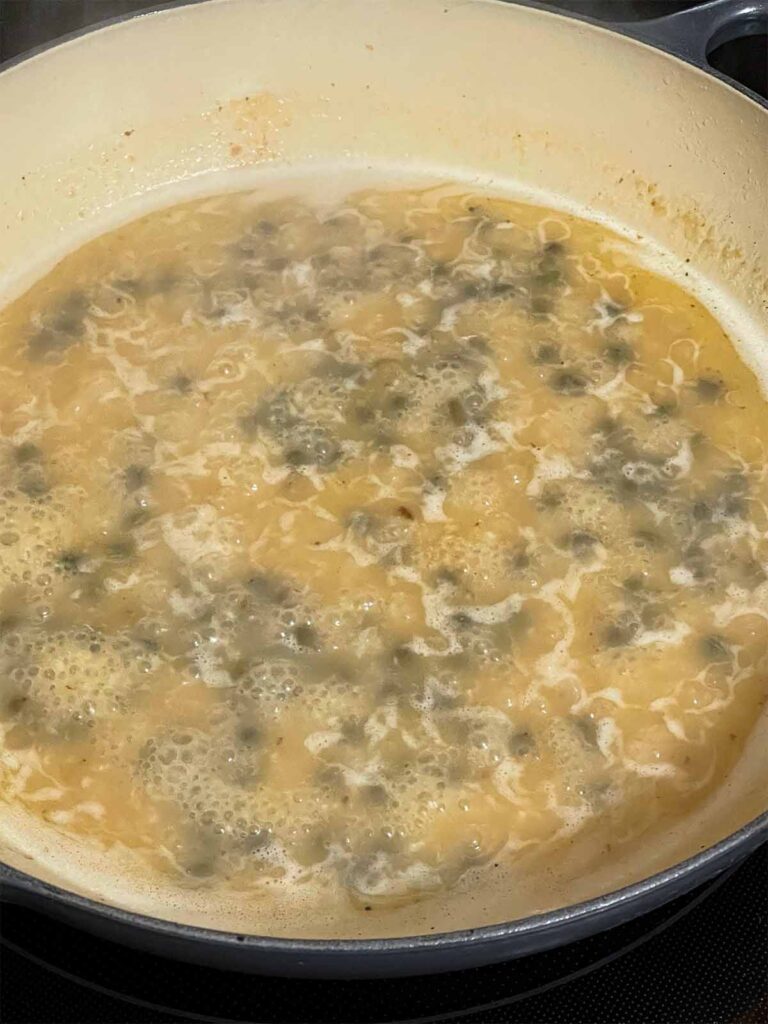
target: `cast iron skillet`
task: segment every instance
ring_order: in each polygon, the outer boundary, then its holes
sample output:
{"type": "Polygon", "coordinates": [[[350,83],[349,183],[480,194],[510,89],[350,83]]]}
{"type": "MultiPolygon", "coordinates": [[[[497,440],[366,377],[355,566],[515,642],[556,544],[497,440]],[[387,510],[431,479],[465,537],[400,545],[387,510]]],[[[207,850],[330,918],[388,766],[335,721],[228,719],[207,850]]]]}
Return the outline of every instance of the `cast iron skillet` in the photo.
{"type": "MultiPolygon", "coordinates": [[[[724,840],[665,871],[614,892],[586,902],[509,923],[438,934],[399,938],[352,940],[299,940],[236,934],[165,921],[113,907],[46,883],[0,862],[0,898],[44,911],[109,939],[159,954],[212,966],[268,974],[330,978],[411,975],[454,970],[511,959],[565,944],[614,926],[671,900],[745,858],[768,837],[768,810],[724,840]]],[[[768,33],[768,0],[710,0],[694,8],[661,18],[630,24],[599,24],[651,44],[685,60],[723,80],[768,109],[768,103],[758,95],[714,70],[706,58],[717,46],[743,36],[768,33]]],[[[525,5],[549,10],[533,0],[515,0],[525,5]]],[[[22,56],[21,61],[48,48],[44,46],[22,56]]],[[[96,28],[128,19],[118,18],[91,27],[96,28]]],[[[70,39],[85,33],[79,32],[63,38],[70,39]]]]}

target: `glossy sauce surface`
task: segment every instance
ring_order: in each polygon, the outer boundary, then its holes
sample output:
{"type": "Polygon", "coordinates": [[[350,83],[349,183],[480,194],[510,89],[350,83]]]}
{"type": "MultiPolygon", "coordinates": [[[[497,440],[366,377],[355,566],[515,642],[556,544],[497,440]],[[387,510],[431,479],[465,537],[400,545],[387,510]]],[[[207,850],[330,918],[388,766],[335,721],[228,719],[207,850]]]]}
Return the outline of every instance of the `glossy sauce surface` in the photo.
{"type": "Polygon", "coordinates": [[[766,698],[766,407],[756,381],[710,313],[681,288],[644,268],[627,244],[598,226],[547,209],[445,190],[361,192],[331,209],[300,199],[234,193],[157,212],[84,246],[0,315],[0,713],[5,793],[57,828],[104,846],[130,847],[155,870],[196,888],[315,887],[368,913],[454,886],[470,868],[486,871],[535,850],[543,873],[573,836],[594,829],[608,858],[663,817],[679,819],[727,776],[766,698]]]}

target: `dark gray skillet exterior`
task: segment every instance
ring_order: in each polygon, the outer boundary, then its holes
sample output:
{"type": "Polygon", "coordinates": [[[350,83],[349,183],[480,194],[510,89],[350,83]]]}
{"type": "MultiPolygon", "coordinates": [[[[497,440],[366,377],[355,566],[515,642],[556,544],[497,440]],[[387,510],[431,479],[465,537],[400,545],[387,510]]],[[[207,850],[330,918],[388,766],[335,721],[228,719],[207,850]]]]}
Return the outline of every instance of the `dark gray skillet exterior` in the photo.
{"type": "MultiPolygon", "coordinates": [[[[744,859],[768,838],[768,810],[728,838],[665,871],[597,899],[509,923],[447,933],[400,938],[356,940],[297,940],[236,934],[160,920],[107,905],[46,883],[0,862],[0,898],[50,914],[113,941],[161,955],[214,967],[255,973],[322,978],[390,977],[444,972],[503,961],[566,944],[610,928],[662,905],[744,859]]],[[[768,109],[768,103],[757,94],[712,69],[706,55],[723,43],[742,36],[768,33],[768,0],[710,0],[700,6],[662,18],[631,24],[608,24],[576,15],[575,19],[600,25],[652,44],[709,72],[768,109]]],[[[51,47],[45,45],[0,66],[1,71],[51,47]]],[[[513,0],[526,6],[551,11],[533,0],[513,0]]],[[[91,27],[98,28],[128,19],[118,17],[91,27]]],[[[146,11],[176,8],[179,4],[148,7],[146,11]]],[[[77,32],[56,41],[55,45],[85,33],[77,32]]]]}
{"type": "Polygon", "coordinates": [[[164,921],[109,906],[50,885],[0,864],[0,877],[4,898],[52,915],[111,940],[165,956],[213,967],[265,974],[321,978],[367,978],[426,974],[458,970],[508,960],[566,944],[610,928],[656,908],[743,860],[768,837],[768,812],[718,844],[660,874],[594,900],[509,923],[447,933],[400,938],[357,940],[296,940],[234,934],[164,921]]]}

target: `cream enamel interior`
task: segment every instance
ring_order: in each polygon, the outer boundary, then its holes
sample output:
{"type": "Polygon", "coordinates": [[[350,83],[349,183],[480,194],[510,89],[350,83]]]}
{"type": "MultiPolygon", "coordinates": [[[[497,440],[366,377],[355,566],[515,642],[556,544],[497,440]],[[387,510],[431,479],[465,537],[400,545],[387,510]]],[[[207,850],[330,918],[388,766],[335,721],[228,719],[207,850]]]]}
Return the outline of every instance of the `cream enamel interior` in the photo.
{"type": "MultiPolygon", "coordinates": [[[[543,195],[551,202],[604,218],[665,251],[669,267],[691,275],[758,371],[765,347],[768,259],[764,212],[768,205],[765,165],[768,117],[757,105],[691,67],[628,40],[554,15],[493,3],[373,2],[216,0],[110,27],[29,60],[0,78],[0,120],[15,143],[1,170],[0,287],[8,298],[79,241],[180,194],[215,192],[269,175],[293,174],[311,161],[319,171],[345,163],[380,179],[384,169],[435,180],[464,178],[497,192],[543,195]]],[[[595,895],[654,872],[722,837],[766,808],[768,720],[763,720],[731,781],[685,829],[600,877],[593,874],[580,890],[558,893],[556,879],[541,897],[542,908],[595,895]]],[[[77,871],[66,844],[37,833],[8,810],[3,812],[4,860],[83,892],[168,918],[200,920],[194,904],[158,900],[157,892],[132,887],[116,895],[106,873],[77,871]]],[[[429,909],[429,926],[449,928],[515,916],[515,894],[470,894],[464,890],[429,909]]],[[[392,912],[381,928],[390,935],[427,930],[424,905],[392,912]]],[[[237,906],[222,907],[221,926],[243,927],[237,906]]]]}

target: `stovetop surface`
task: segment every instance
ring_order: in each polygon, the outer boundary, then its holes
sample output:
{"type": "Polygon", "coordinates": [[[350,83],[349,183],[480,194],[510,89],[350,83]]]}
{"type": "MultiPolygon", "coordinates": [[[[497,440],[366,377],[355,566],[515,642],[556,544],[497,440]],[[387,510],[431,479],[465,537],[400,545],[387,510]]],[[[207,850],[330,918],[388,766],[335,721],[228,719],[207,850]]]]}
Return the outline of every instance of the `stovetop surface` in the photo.
{"type": "Polygon", "coordinates": [[[427,978],[363,981],[317,981],[255,977],[181,964],[114,945],[17,906],[3,907],[0,935],[0,1016],[5,1024],[139,1024],[190,1020],[258,1024],[401,1024],[454,1021],[473,1024],[766,1024],[768,1017],[768,847],[763,847],[737,868],[659,910],[607,932],[558,949],[504,964],[427,978]]]}
{"type": "MultiPolygon", "coordinates": [[[[21,907],[4,905],[0,919],[0,1020],[5,1024],[143,1024],[189,1020],[259,1024],[382,1024],[454,1021],[481,1024],[768,1024],[768,847],[763,847],[737,868],[663,908],[625,925],[566,947],[510,963],[434,977],[395,980],[319,982],[252,977],[177,963],[113,945],[21,907]]],[[[89,24],[146,8],[149,3],[132,0],[0,0],[0,61],[89,24]]],[[[765,35],[723,46],[710,58],[715,66],[768,96],[768,47],[765,35]]],[[[697,0],[559,0],[554,6],[614,20],[635,20],[693,6],[697,0]]]]}

